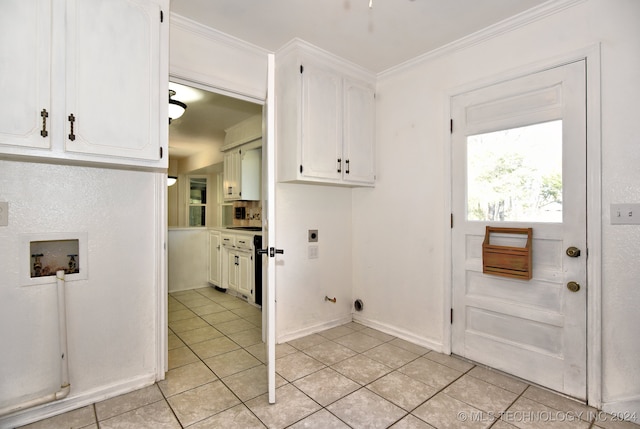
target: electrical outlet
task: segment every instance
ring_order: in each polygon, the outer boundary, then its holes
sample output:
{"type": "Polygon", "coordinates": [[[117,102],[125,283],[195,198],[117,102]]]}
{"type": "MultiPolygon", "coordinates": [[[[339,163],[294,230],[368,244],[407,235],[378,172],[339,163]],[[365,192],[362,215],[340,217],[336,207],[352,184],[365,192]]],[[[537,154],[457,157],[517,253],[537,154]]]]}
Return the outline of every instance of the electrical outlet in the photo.
{"type": "Polygon", "coordinates": [[[640,204],[611,204],[611,224],[621,225],[622,224],[640,224],[640,204]]]}
{"type": "Polygon", "coordinates": [[[8,226],[8,202],[0,202],[0,226],[8,226]]]}

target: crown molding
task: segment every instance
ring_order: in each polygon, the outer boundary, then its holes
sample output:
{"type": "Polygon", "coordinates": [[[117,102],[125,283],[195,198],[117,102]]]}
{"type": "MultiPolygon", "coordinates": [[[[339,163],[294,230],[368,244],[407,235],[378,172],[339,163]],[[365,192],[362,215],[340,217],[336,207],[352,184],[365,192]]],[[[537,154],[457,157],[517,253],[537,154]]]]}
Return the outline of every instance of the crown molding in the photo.
{"type": "Polygon", "coordinates": [[[199,35],[207,39],[216,41],[226,45],[242,49],[247,52],[251,51],[256,54],[265,56],[272,52],[268,50],[212,28],[172,12],[170,15],[170,21],[171,25],[199,35]]]}
{"type": "Polygon", "coordinates": [[[589,0],[550,0],[540,5],[466,36],[402,63],[397,65],[377,74],[378,79],[383,79],[392,76],[416,65],[431,61],[437,58],[468,48],[517,29],[569,8],[570,8],[589,0]]]}

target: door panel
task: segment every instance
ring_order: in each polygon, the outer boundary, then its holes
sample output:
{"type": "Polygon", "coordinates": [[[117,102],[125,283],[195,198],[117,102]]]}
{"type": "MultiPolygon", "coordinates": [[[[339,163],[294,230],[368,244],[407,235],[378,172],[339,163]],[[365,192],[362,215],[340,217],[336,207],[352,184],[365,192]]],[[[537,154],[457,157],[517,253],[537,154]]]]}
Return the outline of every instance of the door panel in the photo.
{"type": "MultiPolygon", "coordinates": [[[[452,116],[454,127],[452,134],[452,203],[454,222],[452,233],[452,262],[453,298],[452,349],[454,353],[581,399],[586,397],[586,127],[585,64],[581,61],[476,90],[452,98],[452,116]],[[532,259],[532,279],[526,280],[484,274],[482,270],[482,248],[486,227],[533,228],[532,259]],[[570,245],[582,249],[580,257],[569,257],[565,251],[570,245]],[[574,293],[566,287],[571,280],[580,284],[581,289],[574,293]]],[[[491,245],[523,247],[523,240],[518,235],[491,234],[491,245]]]]}

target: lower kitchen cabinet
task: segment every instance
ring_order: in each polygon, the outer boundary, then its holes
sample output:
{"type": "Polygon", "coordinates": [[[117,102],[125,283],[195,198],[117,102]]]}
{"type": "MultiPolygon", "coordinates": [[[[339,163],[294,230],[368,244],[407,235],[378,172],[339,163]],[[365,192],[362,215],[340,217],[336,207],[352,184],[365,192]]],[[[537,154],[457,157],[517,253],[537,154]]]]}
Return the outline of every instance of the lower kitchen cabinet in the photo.
{"type": "Polygon", "coordinates": [[[214,240],[211,241],[211,255],[216,255],[221,264],[220,277],[220,283],[210,282],[227,290],[228,293],[241,297],[252,303],[255,302],[253,246],[253,235],[239,234],[225,231],[217,236],[220,244],[220,249],[213,245],[214,240]],[[217,254],[213,251],[218,250],[217,254]]]}
{"type": "Polygon", "coordinates": [[[210,262],[209,267],[208,282],[216,286],[221,287],[222,258],[221,257],[221,234],[217,231],[210,231],[209,236],[209,260],[210,262]]]}
{"type": "Polygon", "coordinates": [[[252,276],[252,262],[251,252],[233,250],[229,251],[228,264],[228,285],[229,289],[246,298],[251,302],[255,301],[253,297],[252,276]]]}

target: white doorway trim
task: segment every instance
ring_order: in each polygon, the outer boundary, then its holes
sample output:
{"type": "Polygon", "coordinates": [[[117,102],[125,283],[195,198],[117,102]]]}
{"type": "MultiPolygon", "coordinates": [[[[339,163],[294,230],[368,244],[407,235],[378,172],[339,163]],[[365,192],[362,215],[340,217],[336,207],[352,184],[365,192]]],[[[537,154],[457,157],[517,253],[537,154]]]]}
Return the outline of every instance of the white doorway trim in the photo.
{"type": "MultiPolygon", "coordinates": [[[[167,343],[168,329],[168,319],[167,315],[168,303],[168,272],[167,241],[168,237],[167,228],[167,196],[166,173],[158,173],[156,179],[156,209],[160,211],[155,215],[156,229],[156,236],[158,268],[156,276],[157,281],[156,316],[156,381],[163,380],[168,369],[168,347],[167,343]]],[[[209,91],[261,105],[265,105],[266,100],[246,95],[227,89],[220,88],[194,79],[189,76],[170,73],[167,80],[209,91]]]]}
{"type": "MultiPolygon", "coordinates": [[[[587,184],[587,238],[588,248],[587,271],[587,404],[599,409],[602,405],[602,303],[602,226],[601,161],[601,61],[600,44],[595,44],[569,53],[500,73],[491,77],[453,88],[444,94],[445,118],[451,117],[451,100],[454,96],[480,88],[584,59],[586,63],[587,83],[587,184]]],[[[443,351],[450,355],[452,348],[452,330],[450,322],[450,310],[452,306],[452,238],[450,233],[446,235],[444,247],[445,281],[443,299],[443,351]]],[[[450,231],[450,215],[452,211],[452,170],[451,166],[452,156],[448,119],[443,123],[443,133],[445,176],[449,178],[445,185],[444,218],[447,222],[442,226],[450,231]]]]}

